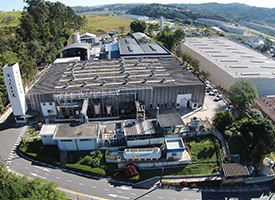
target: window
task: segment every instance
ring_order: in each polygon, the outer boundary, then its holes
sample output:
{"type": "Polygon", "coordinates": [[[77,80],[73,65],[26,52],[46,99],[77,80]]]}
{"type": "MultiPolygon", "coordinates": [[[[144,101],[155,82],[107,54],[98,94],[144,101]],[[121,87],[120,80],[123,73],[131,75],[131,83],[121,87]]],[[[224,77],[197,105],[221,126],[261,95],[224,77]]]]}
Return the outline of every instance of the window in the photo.
{"type": "Polygon", "coordinates": [[[172,103],[172,107],[174,107],[174,103],[172,103]]]}
{"type": "Polygon", "coordinates": [[[152,109],[152,104],[150,104],[150,108],[152,109]]]}
{"type": "Polygon", "coordinates": [[[53,105],[52,101],[51,103],[50,101],[49,105],[53,105]]]}
{"type": "Polygon", "coordinates": [[[42,103],[43,106],[46,106],[46,103],[42,103]]]}
{"type": "Polygon", "coordinates": [[[92,139],[80,139],[80,141],[92,141],[92,139]]]}
{"type": "Polygon", "coordinates": [[[68,139],[65,139],[61,140],[61,142],[72,142],[72,140],[68,139]]]}
{"type": "Polygon", "coordinates": [[[52,110],[47,110],[48,113],[52,113],[52,110]]]}
{"type": "Polygon", "coordinates": [[[165,103],[165,108],[167,108],[167,103],[165,103]]]}
{"type": "Polygon", "coordinates": [[[177,156],[177,153],[172,153],[172,156],[177,156]]]}

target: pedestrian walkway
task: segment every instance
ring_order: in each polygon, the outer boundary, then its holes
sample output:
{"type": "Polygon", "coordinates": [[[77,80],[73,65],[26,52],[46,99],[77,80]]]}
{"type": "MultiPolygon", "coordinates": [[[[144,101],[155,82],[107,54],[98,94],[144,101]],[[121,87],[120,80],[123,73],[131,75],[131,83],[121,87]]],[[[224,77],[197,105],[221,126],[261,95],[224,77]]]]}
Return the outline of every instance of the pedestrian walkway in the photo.
{"type": "Polygon", "coordinates": [[[0,116],[0,124],[4,123],[6,120],[10,115],[13,111],[11,107],[8,107],[10,108],[6,111],[5,112],[4,114],[0,116]]]}

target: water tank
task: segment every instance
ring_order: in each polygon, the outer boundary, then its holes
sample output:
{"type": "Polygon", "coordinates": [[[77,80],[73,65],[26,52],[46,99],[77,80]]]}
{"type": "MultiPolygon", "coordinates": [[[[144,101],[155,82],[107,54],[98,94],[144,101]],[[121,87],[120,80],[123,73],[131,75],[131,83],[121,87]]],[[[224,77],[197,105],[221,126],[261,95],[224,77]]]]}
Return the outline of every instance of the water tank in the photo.
{"type": "Polygon", "coordinates": [[[274,165],[274,161],[270,158],[266,158],[264,159],[259,171],[258,170],[258,175],[261,176],[267,176],[274,165]]]}
{"type": "Polygon", "coordinates": [[[80,43],[80,37],[79,33],[75,33],[73,36],[73,43],[80,43]]]}
{"type": "Polygon", "coordinates": [[[161,156],[161,149],[156,147],[157,148],[150,148],[132,149],[126,149],[124,150],[123,155],[124,159],[129,160],[129,159],[133,160],[150,159],[148,160],[159,159],[161,156]]]}
{"type": "Polygon", "coordinates": [[[110,115],[111,114],[111,110],[112,106],[106,106],[107,114],[110,115]]]}
{"type": "Polygon", "coordinates": [[[95,104],[94,107],[94,111],[96,115],[99,115],[100,114],[100,110],[101,104],[99,103],[100,104],[95,104]]]}
{"type": "Polygon", "coordinates": [[[191,127],[196,128],[198,128],[199,124],[199,119],[196,117],[192,117],[194,118],[191,118],[190,124],[191,122],[191,127]]]}

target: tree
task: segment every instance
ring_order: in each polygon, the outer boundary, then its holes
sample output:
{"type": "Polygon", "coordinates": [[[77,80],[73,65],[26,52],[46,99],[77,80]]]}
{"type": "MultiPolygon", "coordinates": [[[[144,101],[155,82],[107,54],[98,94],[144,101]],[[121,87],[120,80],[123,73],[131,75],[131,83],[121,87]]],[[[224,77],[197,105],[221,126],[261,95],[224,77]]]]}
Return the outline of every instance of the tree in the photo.
{"type": "Polygon", "coordinates": [[[133,32],[140,32],[144,33],[147,28],[147,23],[144,21],[138,20],[133,21],[130,25],[130,27],[133,32]]]}
{"type": "Polygon", "coordinates": [[[175,46],[176,45],[180,42],[181,42],[181,40],[185,38],[185,33],[180,28],[173,32],[171,30],[167,25],[162,32],[161,30],[158,34],[157,33],[156,39],[164,45],[167,49],[171,51],[175,46]]]}
{"type": "Polygon", "coordinates": [[[249,80],[248,79],[244,80],[239,79],[239,80],[232,85],[230,86],[229,93],[229,97],[233,105],[242,113],[244,113],[247,106],[253,105],[258,98],[258,94],[256,86],[249,80]]]}
{"type": "Polygon", "coordinates": [[[123,34],[125,30],[125,26],[119,26],[119,29],[122,34],[123,34]]]}
{"type": "Polygon", "coordinates": [[[190,64],[190,63],[193,59],[190,53],[186,52],[185,51],[182,55],[183,64],[184,63],[188,65],[190,64]]]}
{"type": "Polygon", "coordinates": [[[203,81],[209,80],[209,79],[211,75],[211,73],[209,71],[205,70],[201,70],[201,74],[200,74],[203,81]]]}
{"type": "Polygon", "coordinates": [[[190,63],[190,65],[191,65],[193,69],[195,74],[199,75],[201,73],[200,68],[200,64],[198,60],[196,59],[192,59],[190,63]]]}
{"type": "Polygon", "coordinates": [[[264,156],[272,152],[274,148],[274,137],[275,129],[270,120],[263,118],[259,118],[257,119],[250,119],[245,121],[240,128],[240,131],[242,135],[252,154],[253,159],[255,164],[259,166],[264,156]]]}
{"type": "Polygon", "coordinates": [[[56,189],[57,185],[53,182],[47,182],[37,178],[32,180],[28,180],[26,176],[21,177],[17,177],[16,175],[12,173],[7,171],[5,163],[0,159],[0,199],[59,199],[64,200],[62,199],[67,199],[64,192],[61,191],[56,189]]]}
{"type": "Polygon", "coordinates": [[[231,112],[227,111],[220,110],[222,111],[217,112],[214,117],[213,122],[213,124],[220,132],[224,132],[228,126],[229,126],[233,123],[234,119],[234,118],[231,112]]]}

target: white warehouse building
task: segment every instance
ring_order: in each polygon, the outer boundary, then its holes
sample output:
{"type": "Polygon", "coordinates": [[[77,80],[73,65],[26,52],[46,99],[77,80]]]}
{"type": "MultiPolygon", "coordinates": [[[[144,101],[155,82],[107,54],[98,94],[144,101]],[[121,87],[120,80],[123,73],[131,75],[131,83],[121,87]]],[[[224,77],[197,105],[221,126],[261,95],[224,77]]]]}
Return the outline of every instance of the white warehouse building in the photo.
{"type": "Polygon", "coordinates": [[[251,49],[246,47],[224,38],[186,38],[185,43],[181,44],[181,49],[183,52],[187,52],[191,54],[193,58],[199,60],[201,69],[209,71],[211,73],[210,80],[215,85],[227,90],[230,88],[230,85],[235,83],[238,79],[248,79],[256,85],[258,91],[259,97],[263,97],[267,95],[275,95],[275,61],[268,57],[251,49]]]}

